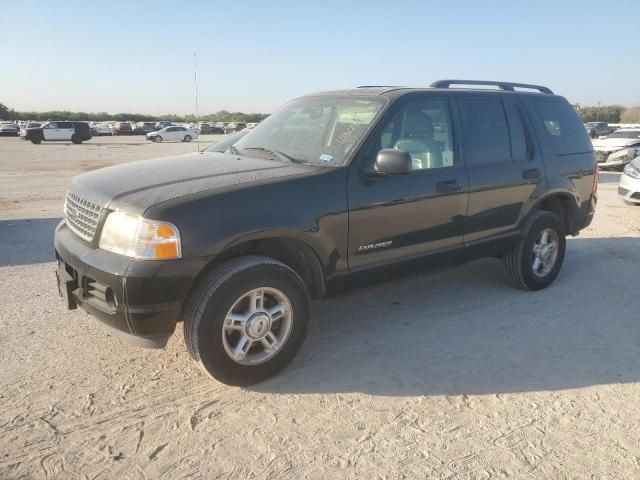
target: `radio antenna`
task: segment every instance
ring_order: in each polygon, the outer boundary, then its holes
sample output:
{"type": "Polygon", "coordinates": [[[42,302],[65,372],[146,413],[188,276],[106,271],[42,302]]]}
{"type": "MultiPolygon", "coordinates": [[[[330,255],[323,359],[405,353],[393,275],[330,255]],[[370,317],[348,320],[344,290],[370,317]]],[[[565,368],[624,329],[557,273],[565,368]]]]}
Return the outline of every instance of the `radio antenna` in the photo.
{"type": "MultiPolygon", "coordinates": [[[[198,94],[197,71],[197,55],[198,54],[194,53],[194,78],[195,100],[195,115],[196,129],[197,131],[198,119],[198,94]]],[[[200,152],[199,146],[200,138],[200,132],[196,132],[198,133],[197,138],[197,152],[200,152]]]]}

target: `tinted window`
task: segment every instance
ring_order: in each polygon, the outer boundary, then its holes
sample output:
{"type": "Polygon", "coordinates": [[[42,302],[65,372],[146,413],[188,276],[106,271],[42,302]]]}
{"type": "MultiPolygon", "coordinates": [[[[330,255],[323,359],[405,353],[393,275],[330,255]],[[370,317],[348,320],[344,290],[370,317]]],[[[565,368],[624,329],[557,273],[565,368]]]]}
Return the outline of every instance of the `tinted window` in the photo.
{"type": "Polygon", "coordinates": [[[542,122],[546,133],[551,143],[553,151],[558,155],[581,153],[593,151],[593,147],[577,114],[574,110],[567,102],[561,101],[534,101],[533,104],[539,118],[542,122]]]}
{"type": "Polygon", "coordinates": [[[401,108],[384,126],[379,139],[380,149],[391,148],[405,150],[411,155],[413,170],[422,170],[452,166],[454,161],[451,122],[448,104],[447,100],[422,100],[411,102],[401,108]]]}
{"type": "Polygon", "coordinates": [[[466,150],[466,157],[470,165],[504,161],[511,159],[510,136],[504,109],[500,100],[494,99],[462,99],[461,108],[466,150]]]}

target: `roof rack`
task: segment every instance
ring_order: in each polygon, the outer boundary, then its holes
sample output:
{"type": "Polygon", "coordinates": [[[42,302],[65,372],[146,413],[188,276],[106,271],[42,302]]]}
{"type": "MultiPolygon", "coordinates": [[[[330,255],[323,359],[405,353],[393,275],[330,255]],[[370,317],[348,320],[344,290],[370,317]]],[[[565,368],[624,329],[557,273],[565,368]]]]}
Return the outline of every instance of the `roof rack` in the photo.
{"type": "Polygon", "coordinates": [[[392,85],[362,85],[355,88],[398,88],[398,86],[392,85]]]}
{"type": "Polygon", "coordinates": [[[504,91],[515,91],[515,88],[522,88],[535,90],[545,94],[554,94],[549,88],[542,86],[530,84],[517,83],[497,81],[462,80],[451,80],[440,80],[432,83],[430,87],[437,88],[450,88],[451,85],[474,85],[495,86],[504,91]]]}

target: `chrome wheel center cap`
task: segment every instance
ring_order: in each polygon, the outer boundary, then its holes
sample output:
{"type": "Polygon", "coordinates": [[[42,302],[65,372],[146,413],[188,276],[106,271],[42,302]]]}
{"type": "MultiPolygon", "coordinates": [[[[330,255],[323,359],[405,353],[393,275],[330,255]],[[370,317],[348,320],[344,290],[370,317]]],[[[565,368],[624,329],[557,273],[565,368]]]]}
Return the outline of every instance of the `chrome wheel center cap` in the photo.
{"type": "Polygon", "coordinates": [[[261,339],[270,331],[271,327],[271,320],[270,316],[266,313],[258,312],[251,317],[247,322],[245,329],[248,336],[252,339],[256,340],[261,339]]]}

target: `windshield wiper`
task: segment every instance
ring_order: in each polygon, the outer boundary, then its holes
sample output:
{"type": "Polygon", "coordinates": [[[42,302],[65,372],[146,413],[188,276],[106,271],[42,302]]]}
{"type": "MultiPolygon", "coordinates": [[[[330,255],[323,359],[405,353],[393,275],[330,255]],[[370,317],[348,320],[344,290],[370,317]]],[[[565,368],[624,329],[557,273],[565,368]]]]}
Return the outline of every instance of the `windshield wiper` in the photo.
{"type": "Polygon", "coordinates": [[[299,163],[301,164],[306,163],[277,150],[272,149],[263,147],[247,147],[242,150],[253,150],[260,151],[273,154],[280,160],[287,161],[293,163],[299,163]]]}
{"type": "Polygon", "coordinates": [[[234,155],[241,155],[240,151],[233,145],[229,145],[225,151],[223,152],[226,153],[230,153],[234,155]]]}

